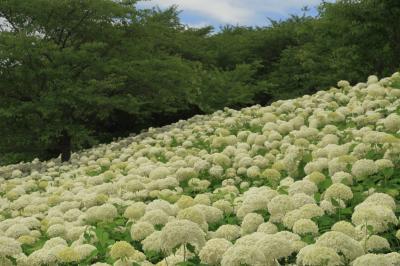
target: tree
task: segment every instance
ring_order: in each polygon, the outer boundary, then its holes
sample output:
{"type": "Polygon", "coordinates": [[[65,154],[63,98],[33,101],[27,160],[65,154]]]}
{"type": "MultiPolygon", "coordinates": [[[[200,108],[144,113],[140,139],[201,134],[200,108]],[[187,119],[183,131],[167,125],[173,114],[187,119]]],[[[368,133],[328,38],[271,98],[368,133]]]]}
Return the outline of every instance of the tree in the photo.
{"type": "Polygon", "coordinates": [[[296,26],[297,30],[295,35],[299,36],[301,41],[283,50],[278,61],[273,65],[272,70],[268,75],[268,88],[271,93],[287,98],[308,93],[312,93],[335,85],[338,80],[346,79],[352,83],[364,79],[372,73],[382,77],[397,71],[400,65],[398,61],[399,55],[399,40],[400,32],[398,26],[400,22],[400,2],[389,0],[342,0],[335,3],[323,3],[320,7],[319,17],[303,20],[296,26]]]}
{"type": "Polygon", "coordinates": [[[200,109],[207,113],[227,107],[234,108],[242,108],[253,104],[258,99],[253,99],[257,94],[263,92],[265,83],[263,81],[259,81],[254,77],[261,65],[257,63],[251,64],[237,64],[233,70],[223,70],[218,68],[210,69],[205,69],[200,66],[197,69],[197,76],[198,78],[196,84],[198,91],[194,99],[197,103],[200,109]]]}
{"type": "Polygon", "coordinates": [[[62,160],[68,160],[71,151],[92,146],[97,143],[110,141],[114,137],[124,136],[150,126],[167,124],[179,119],[181,115],[193,115],[200,112],[193,100],[195,67],[196,63],[184,58],[183,51],[191,45],[181,41],[184,40],[194,43],[203,35],[195,33],[191,35],[179,21],[176,8],[139,10],[135,9],[135,1],[87,0],[54,0],[10,1],[0,2],[0,16],[7,20],[9,27],[0,32],[0,135],[4,141],[0,142],[0,153],[3,163],[30,160],[36,157],[47,159],[61,155],[62,160]]]}
{"type": "Polygon", "coordinates": [[[119,58],[113,56],[113,50],[120,45],[127,36],[126,29],[136,12],[133,1],[116,2],[105,0],[90,0],[86,1],[74,0],[65,1],[39,0],[26,1],[20,0],[6,0],[0,2],[0,16],[6,19],[10,29],[0,31],[0,136],[7,141],[1,141],[0,150],[13,153],[19,160],[28,159],[34,154],[42,158],[57,156],[62,153],[62,159],[68,159],[71,149],[91,145],[97,141],[93,136],[97,124],[107,120],[116,109],[129,113],[138,113],[138,98],[123,87],[126,77],[116,71],[119,67],[119,58]]]}
{"type": "Polygon", "coordinates": [[[162,10],[158,8],[136,9],[134,0],[2,0],[0,4],[0,17],[7,21],[0,34],[0,164],[36,158],[45,159],[61,155],[62,160],[68,160],[70,151],[85,148],[153,126],[160,126],[201,113],[209,113],[224,107],[239,108],[255,104],[266,104],[278,99],[291,98],[333,86],[338,80],[346,79],[353,83],[373,74],[384,76],[398,70],[400,53],[400,2],[396,0],[341,0],[334,3],[322,2],[317,17],[308,16],[305,8],[304,14],[279,21],[270,20],[270,26],[264,27],[223,26],[218,33],[210,26],[197,29],[183,25],[179,19],[179,11],[175,6],[162,10]]]}

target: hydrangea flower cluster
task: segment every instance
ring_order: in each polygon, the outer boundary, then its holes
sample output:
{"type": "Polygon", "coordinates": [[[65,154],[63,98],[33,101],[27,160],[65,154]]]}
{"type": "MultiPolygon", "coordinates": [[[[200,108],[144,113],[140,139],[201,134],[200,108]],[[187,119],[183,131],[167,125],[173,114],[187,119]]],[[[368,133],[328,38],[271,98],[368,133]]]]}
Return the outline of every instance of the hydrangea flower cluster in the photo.
{"type": "Polygon", "coordinates": [[[400,187],[400,89],[393,84],[400,84],[400,72],[389,77],[380,80],[375,76],[370,76],[366,82],[352,86],[346,81],[339,81],[336,87],[294,99],[277,101],[266,107],[257,105],[239,110],[225,109],[209,115],[198,116],[161,128],[150,128],[147,132],[72,154],[70,163],[62,163],[57,159],[44,162],[36,161],[0,167],[0,265],[91,265],[95,266],[116,265],[176,265],[183,262],[195,264],[231,266],[240,265],[297,265],[301,266],[378,265],[400,265],[399,191],[400,187]]]}

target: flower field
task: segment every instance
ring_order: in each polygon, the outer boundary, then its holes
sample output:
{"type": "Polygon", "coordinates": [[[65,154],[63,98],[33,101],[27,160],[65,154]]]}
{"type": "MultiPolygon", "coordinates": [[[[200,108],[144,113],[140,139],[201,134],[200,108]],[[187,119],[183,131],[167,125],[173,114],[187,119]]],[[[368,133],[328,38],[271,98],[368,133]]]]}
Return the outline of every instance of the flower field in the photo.
{"type": "Polygon", "coordinates": [[[227,109],[203,116],[198,116],[158,129],[151,128],[142,134],[73,154],[69,163],[61,163],[57,160],[5,166],[0,168],[0,265],[90,265],[101,266],[156,265],[160,266],[187,265],[215,265],[230,266],[253,265],[273,266],[277,265],[326,266],[342,265],[363,266],[373,265],[388,266],[400,265],[399,201],[400,197],[400,72],[382,80],[370,75],[367,82],[352,86],[346,81],[338,82],[337,87],[295,99],[275,102],[266,107],[254,106],[240,110],[227,109]]]}

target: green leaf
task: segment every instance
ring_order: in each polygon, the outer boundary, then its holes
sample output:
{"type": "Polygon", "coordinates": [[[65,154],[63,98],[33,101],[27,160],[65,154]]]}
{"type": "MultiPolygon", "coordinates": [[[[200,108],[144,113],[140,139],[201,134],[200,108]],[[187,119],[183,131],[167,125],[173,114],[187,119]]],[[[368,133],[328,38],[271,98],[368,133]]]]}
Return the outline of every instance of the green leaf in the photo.
{"type": "Polygon", "coordinates": [[[315,243],[314,236],[310,234],[308,234],[304,235],[301,239],[302,241],[308,244],[312,244],[315,243]]]}
{"type": "Polygon", "coordinates": [[[189,243],[188,244],[187,242],[186,247],[190,252],[195,253],[196,250],[194,246],[189,243]]]}
{"type": "Polygon", "coordinates": [[[321,193],[317,192],[314,194],[314,198],[317,203],[319,203],[321,199],[321,193]]]}
{"type": "Polygon", "coordinates": [[[286,194],[287,196],[288,192],[288,188],[290,187],[286,186],[280,186],[277,191],[278,191],[278,193],[282,194],[286,194]]]}
{"type": "Polygon", "coordinates": [[[385,168],[381,170],[381,171],[386,178],[390,178],[394,173],[394,169],[392,168],[385,168]]]}
{"type": "Polygon", "coordinates": [[[44,245],[45,243],[49,238],[45,236],[44,236],[40,238],[32,245],[29,245],[25,244],[21,245],[22,249],[24,253],[24,254],[29,255],[35,251],[41,249],[44,245]]]}
{"type": "Polygon", "coordinates": [[[373,234],[374,233],[374,229],[372,225],[367,225],[367,229],[370,234],[373,234]]]}
{"type": "Polygon", "coordinates": [[[82,261],[80,263],[81,266],[90,264],[95,257],[99,254],[99,252],[96,248],[96,250],[93,250],[88,257],[87,257],[82,261]]]}
{"type": "Polygon", "coordinates": [[[318,186],[319,190],[323,192],[324,191],[332,185],[332,180],[329,178],[326,179],[318,184],[318,186]]]}
{"type": "Polygon", "coordinates": [[[341,214],[346,215],[352,215],[353,213],[353,209],[349,207],[350,208],[345,208],[341,209],[341,214]]]}
{"type": "Polygon", "coordinates": [[[154,264],[155,264],[163,260],[164,257],[162,253],[155,251],[146,251],[145,253],[147,260],[154,264]]]}
{"type": "Polygon", "coordinates": [[[335,198],[331,198],[332,205],[336,207],[339,207],[340,209],[340,204],[335,198]]]}

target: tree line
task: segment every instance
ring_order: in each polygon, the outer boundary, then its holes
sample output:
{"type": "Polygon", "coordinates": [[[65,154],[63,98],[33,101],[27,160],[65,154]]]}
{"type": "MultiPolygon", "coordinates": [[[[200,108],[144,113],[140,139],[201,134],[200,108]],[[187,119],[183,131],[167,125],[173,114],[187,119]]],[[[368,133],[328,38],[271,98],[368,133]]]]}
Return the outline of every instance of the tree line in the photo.
{"type": "Polygon", "coordinates": [[[0,33],[0,164],[29,161],[37,157],[43,160],[62,155],[63,160],[68,160],[70,152],[81,149],[154,126],[160,126],[198,114],[209,113],[225,107],[239,108],[255,104],[265,105],[278,99],[291,98],[325,89],[342,79],[352,82],[363,80],[370,74],[384,76],[398,70],[400,65],[400,0],[339,0],[335,3],[322,2],[318,9],[318,16],[294,15],[285,20],[271,21],[267,27],[222,26],[218,32],[210,26],[201,28],[190,28],[179,20],[179,10],[175,7],[164,9],[139,9],[135,0],[29,0],[1,0],[0,15],[3,21],[0,33]]]}

